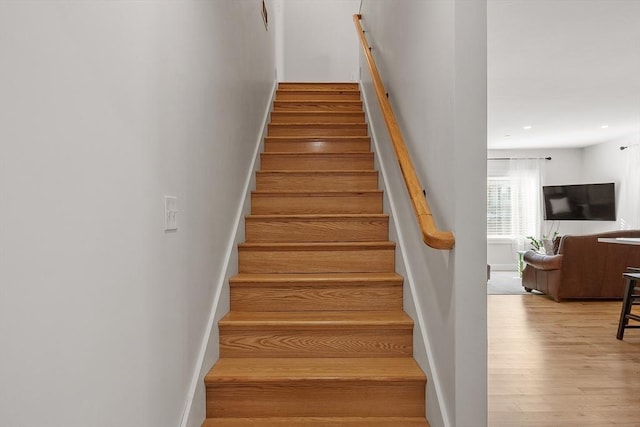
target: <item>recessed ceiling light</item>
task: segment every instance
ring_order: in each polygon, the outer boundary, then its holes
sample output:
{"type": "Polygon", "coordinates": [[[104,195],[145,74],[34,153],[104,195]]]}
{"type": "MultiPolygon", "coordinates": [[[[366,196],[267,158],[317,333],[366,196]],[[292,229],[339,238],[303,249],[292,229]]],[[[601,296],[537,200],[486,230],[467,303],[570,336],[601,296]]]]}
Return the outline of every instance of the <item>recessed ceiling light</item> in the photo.
{"type": "Polygon", "coordinates": [[[507,137],[510,137],[512,135],[509,134],[507,134],[503,136],[507,137]]]}
{"type": "Polygon", "coordinates": [[[522,128],[525,130],[529,130],[533,127],[529,125],[525,126],[522,128]]]}
{"type": "Polygon", "coordinates": [[[610,126],[605,124],[600,127],[603,129],[605,129],[609,127],[610,126]]]}

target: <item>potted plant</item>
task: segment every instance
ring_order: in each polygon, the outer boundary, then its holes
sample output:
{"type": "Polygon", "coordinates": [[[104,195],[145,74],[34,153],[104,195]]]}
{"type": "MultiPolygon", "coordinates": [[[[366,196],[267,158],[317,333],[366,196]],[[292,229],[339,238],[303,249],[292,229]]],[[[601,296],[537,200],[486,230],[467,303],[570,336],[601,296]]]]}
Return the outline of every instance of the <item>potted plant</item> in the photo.
{"type": "Polygon", "coordinates": [[[531,246],[538,252],[544,254],[553,254],[553,241],[559,234],[559,224],[553,221],[548,231],[539,239],[533,236],[526,236],[526,239],[528,239],[531,246]]]}
{"type": "Polygon", "coordinates": [[[533,236],[526,236],[526,239],[528,239],[530,244],[534,250],[541,253],[545,252],[544,249],[544,245],[542,241],[542,239],[538,239],[533,236]]]}

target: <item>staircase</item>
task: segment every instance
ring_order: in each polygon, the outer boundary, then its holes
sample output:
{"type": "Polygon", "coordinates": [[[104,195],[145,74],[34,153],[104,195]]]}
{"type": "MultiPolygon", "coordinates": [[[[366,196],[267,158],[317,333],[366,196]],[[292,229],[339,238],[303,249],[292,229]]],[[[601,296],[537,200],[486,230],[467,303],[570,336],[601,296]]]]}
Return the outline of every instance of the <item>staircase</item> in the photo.
{"type": "Polygon", "coordinates": [[[220,359],[205,377],[207,397],[205,427],[291,426],[302,427],[428,427],[425,415],[425,376],[412,356],[413,322],[402,309],[402,277],[395,273],[395,244],[388,240],[388,216],[382,213],[382,200],[358,87],[356,83],[279,83],[251,202],[251,214],[246,217],[246,242],[239,244],[239,273],[230,279],[231,311],[219,322],[220,359]]]}

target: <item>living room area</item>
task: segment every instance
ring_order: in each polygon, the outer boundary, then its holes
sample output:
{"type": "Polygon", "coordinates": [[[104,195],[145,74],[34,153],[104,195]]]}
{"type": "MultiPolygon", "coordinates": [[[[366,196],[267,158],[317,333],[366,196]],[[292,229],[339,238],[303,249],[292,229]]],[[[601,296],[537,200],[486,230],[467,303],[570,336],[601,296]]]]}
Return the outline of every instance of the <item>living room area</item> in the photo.
{"type": "MultiPolygon", "coordinates": [[[[538,226],[522,233],[516,238],[487,238],[487,262],[491,267],[487,283],[488,347],[488,407],[489,425],[493,427],[529,426],[597,426],[616,425],[637,426],[640,421],[640,329],[626,331],[623,340],[617,339],[625,282],[622,275],[628,267],[640,267],[640,245],[611,244],[599,241],[608,237],[640,237],[638,222],[638,188],[630,192],[622,190],[636,187],[640,180],[640,159],[637,148],[619,149],[634,143],[634,136],[580,148],[513,150],[491,150],[488,157],[552,157],[541,162],[540,181],[533,186],[537,188],[538,226]],[[543,186],[587,183],[615,183],[616,221],[566,220],[546,221],[543,186]],[[527,236],[533,237],[537,243],[548,238],[556,244],[536,250],[527,236]],[[529,256],[537,260],[528,265],[529,256]],[[549,290],[537,282],[555,288],[549,290]]],[[[518,163],[514,160],[493,160],[504,169],[504,163],[518,163]]],[[[529,176],[528,183],[537,181],[529,176]]]]}
{"type": "Polygon", "coordinates": [[[640,35],[635,19],[640,12],[640,1],[594,1],[573,0],[564,2],[539,1],[529,2],[496,1],[488,3],[488,25],[487,228],[487,263],[494,281],[502,276],[514,279],[522,269],[522,255],[546,239],[550,241],[557,236],[582,236],[620,230],[640,229],[640,53],[637,41],[640,35]],[[584,194],[566,194],[578,185],[584,194]]]}
{"type": "MultiPolygon", "coordinates": [[[[487,263],[489,267],[488,294],[521,294],[526,292],[521,284],[522,272],[526,264],[523,259],[524,253],[530,250],[546,254],[557,253],[562,236],[591,236],[592,260],[586,253],[578,255],[583,259],[610,264],[617,260],[621,275],[624,263],[640,265],[640,246],[633,248],[612,247],[596,240],[599,238],[614,237],[640,237],[638,220],[640,212],[640,150],[637,133],[620,138],[583,147],[506,150],[488,150],[488,210],[487,263]],[[611,206],[613,217],[605,220],[599,218],[547,220],[554,213],[552,204],[556,199],[576,206],[575,197],[545,196],[544,189],[570,189],[579,187],[583,191],[602,191],[594,186],[601,187],[607,185],[611,194],[602,196],[611,206]],[[609,261],[604,255],[616,250],[624,252],[626,258],[620,259],[622,252],[609,255],[609,261]],[[540,246],[546,239],[548,247],[540,246]]],[[[576,294],[572,297],[589,297],[590,295],[576,294]]],[[[601,194],[590,194],[592,199],[601,194]]],[[[573,256],[565,262],[573,262],[573,256]]]]}
{"type": "MultiPolygon", "coordinates": [[[[541,166],[538,181],[532,177],[522,180],[537,190],[534,204],[514,211],[537,210],[536,227],[522,232],[515,238],[501,237],[487,238],[488,279],[487,284],[488,372],[488,425],[493,427],[532,426],[604,426],[611,425],[638,426],[640,422],[640,329],[626,331],[623,339],[617,339],[625,282],[622,276],[627,267],[640,267],[640,245],[613,244],[600,241],[609,237],[640,237],[638,209],[640,158],[636,135],[584,147],[513,150],[490,150],[488,156],[511,159],[488,161],[499,165],[498,170],[507,170],[506,163],[519,163],[520,158],[544,158],[533,163],[541,166]],[[615,189],[616,220],[545,220],[544,186],[592,184],[613,182],[615,189]],[[544,238],[553,244],[535,248],[544,238]],[[528,265],[530,256],[538,261],[528,265]],[[542,277],[527,277],[531,272],[542,277]],[[556,287],[549,289],[535,283],[556,287]]],[[[502,177],[521,176],[519,171],[502,177]]],[[[521,195],[508,200],[524,200],[521,195]]],[[[636,305],[634,313],[640,313],[636,305]]]]}
{"type": "Polygon", "coordinates": [[[640,267],[640,245],[609,243],[620,237],[640,237],[640,29],[636,24],[640,11],[640,1],[497,1],[488,3],[487,289],[488,342],[488,426],[640,426],[640,329],[626,331],[622,340],[617,338],[627,267],[640,267]],[[576,196],[572,186],[579,186],[591,200],[576,196]]]}

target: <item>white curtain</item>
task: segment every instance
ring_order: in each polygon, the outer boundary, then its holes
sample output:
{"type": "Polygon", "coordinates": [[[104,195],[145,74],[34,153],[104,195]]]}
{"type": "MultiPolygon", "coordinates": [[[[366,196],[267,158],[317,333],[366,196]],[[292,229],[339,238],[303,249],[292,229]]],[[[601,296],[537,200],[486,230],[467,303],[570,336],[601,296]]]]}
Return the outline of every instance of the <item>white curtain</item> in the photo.
{"type": "Polygon", "coordinates": [[[544,175],[545,159],[510,159],[509,164],[509,176],[514,184],[512,195],[512,206],[515,207],[512,212],[513,238],[512,244],[516,250],[527,250],[529,246],[526,236],[533,236],[539,240],[543,234],[542,225],[543,213],[542,190],[542,180],[544,175]]]}
{"type": "Polygon", "coordinates": [[[640,145],[633,145],[626,148],[624,152],[626,157],[625,171],[622,182],[619,207],[620,228],[624,230],[640,228],[640,145]]]}

